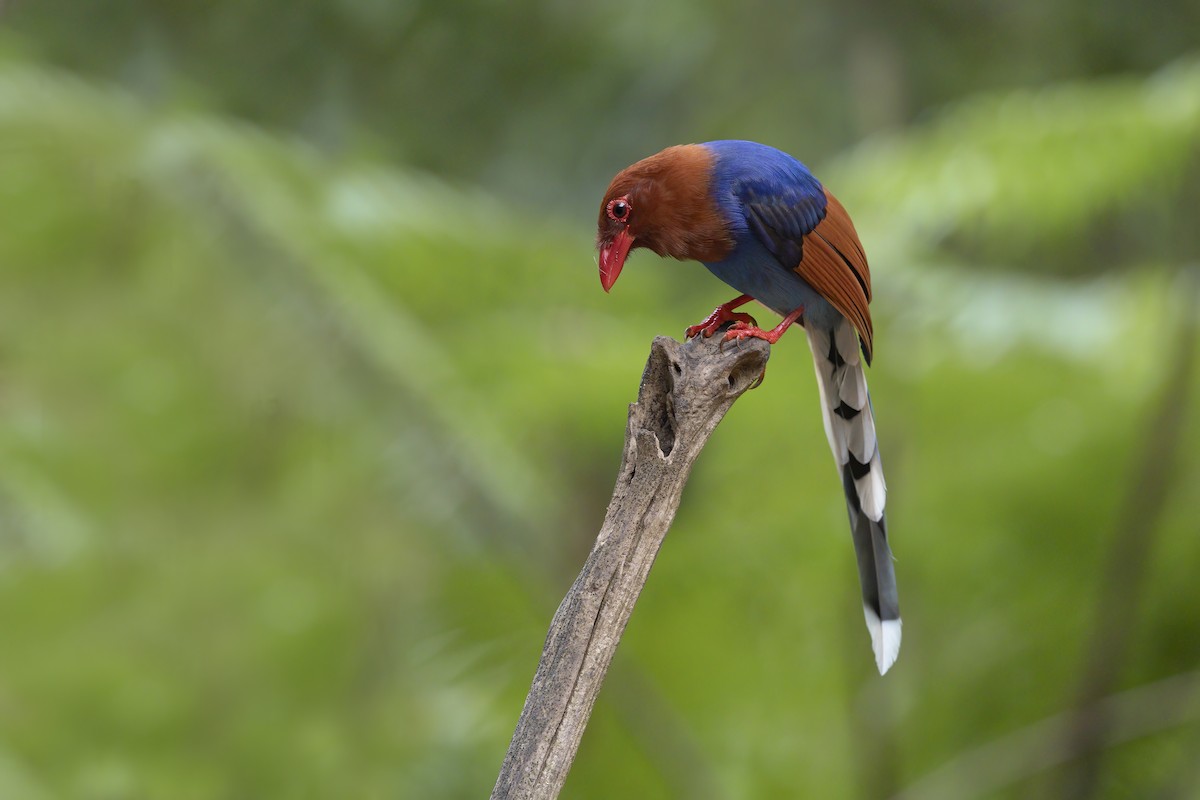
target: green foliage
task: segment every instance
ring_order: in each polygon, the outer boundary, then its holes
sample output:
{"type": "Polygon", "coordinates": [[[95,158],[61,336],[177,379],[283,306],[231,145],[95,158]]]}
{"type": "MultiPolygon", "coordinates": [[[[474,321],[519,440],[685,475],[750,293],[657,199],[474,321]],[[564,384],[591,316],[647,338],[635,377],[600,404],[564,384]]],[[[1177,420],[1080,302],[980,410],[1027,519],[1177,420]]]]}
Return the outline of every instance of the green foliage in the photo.
{"type": "Polygon", "coordinates": [[[153,105],[203,109],[298,133],[328,152],[373,152],[529,202],[591,206],[573,187],[604,183],[618,167],[669,144],[720,138],[755,138],[815,160],[840,153],[849,141],[880,130],[895,130],[922,119],[930,110],[981,90],[1002,91],[1089,76],[1144,74],[1195,49],[1200,7],[1194,0],[1159,0],[1136,7],[1113,0],[1021,0],[966,6],[940,0],[849,5],[839,0],[809,0],[801,10],[786,0],[755,0],[748,4],[663,0],[634,9],[547,0],[441,2],[437,0],[216,0],[189,2],[38,0],[4,4],[5,27],[23,34],[24,46],[48,62],[123,85],[153,105]]]}
{"type": "MultiPolygon", "coordinates": [[[[636,255],[611,298],[598,290],[588,219],[570,225],[551,212],[362,158],[331,158],[298,141],[214,116],[152,107],[124,93],[11,56],[0,68],[0,686],[0,795],[18,797],[480,797],[493,781],[554,607],[590,546],[614,477],[625,420],[651,335],[691,323],[726,291],[689,267],[636,255]]],[[[1102,569],[1156,394],[1196,289],[1175,277],[1177,239],[1125,259],[1110,274],[1060,284],[1052,258],[1032,275],[977,274],[981,252],[1006,265],[1087,232],[1114,212],[1151,214],[1163,183],[1180,192],[1196,143],[1195,66],[1185,63],[1149,79],[965,101],[918,130],[861,146],[833,164],[831,180],[861,212],[876,270],[879,358],[871,376],[892,493],[889,510],[907,620],[902,661],[883,681],[873,674],[836,476],[829,465],[806,348],[793,340],[776,347],[765,387],[740,400],[704,454],[630,628],[566,790],[569,797],[885,796],[983,744],[1069,708],[1084,665],[1102,569]],[[925,187],[953,187],[964,163],[993,175],[993,192],[949,197],[925,187]],[[1027,202],[1029,180],[1042,180],[1050,207],[1027,202]],[[1073,146],[1110,167],[1095,176],[1073,146]]],[[[1200,421],[1188,417],[1120,688],[1196,669],[1194,582],[1200,421]]],[[[1107,754],[1107,794],[1142,794],[1186,780],[1199,715],[1193,701],[1176,729],[1148,724],[1144,736],[1107,754]]],[[[996,796],[1052,795],[1058,776],[1025,764],[996,796]]],[[[1187,409],[1200,392],[1193,367],[1187,409]]]]}
{"type": "Polygon", "coordinates": [[[835,170],[838,185],[862,221],[900,232],[909,241],[895,243],[905,251],[932,245],[948,251],[952,258],[1017,265],[1033,273],[1089,273],[1099,269],[1175,262],[1200,250],[1196,226],[1172,209],[1194,202],[1200,167],[1200,62],[1187,60],[1162,71],[1150,80],[1126,79],[978,97],[954,107],[913,131],[867,142],[835,170]]]}

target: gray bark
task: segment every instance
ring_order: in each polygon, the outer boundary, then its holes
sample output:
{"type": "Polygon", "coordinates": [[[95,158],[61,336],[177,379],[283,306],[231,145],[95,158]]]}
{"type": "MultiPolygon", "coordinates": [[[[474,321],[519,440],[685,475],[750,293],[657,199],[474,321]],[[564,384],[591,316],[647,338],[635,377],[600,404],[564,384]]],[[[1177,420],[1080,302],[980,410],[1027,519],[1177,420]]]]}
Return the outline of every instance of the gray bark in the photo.
{"type": "Polygon", "coordinates": [[[557,797],[564,783],[611,660],[661,544],[674,517],[694,461],[732,403],[762,378],[770,350],[768,343],[757,339],[721,346],[719,334],[709,339],[698,337],[682,344],[664,336],[654,339],[635,405],[630,406],[623,457],[614,492],[593,550],[553,618],[533,681],[491,797],[495,800],[543,800],[557,797]]]}

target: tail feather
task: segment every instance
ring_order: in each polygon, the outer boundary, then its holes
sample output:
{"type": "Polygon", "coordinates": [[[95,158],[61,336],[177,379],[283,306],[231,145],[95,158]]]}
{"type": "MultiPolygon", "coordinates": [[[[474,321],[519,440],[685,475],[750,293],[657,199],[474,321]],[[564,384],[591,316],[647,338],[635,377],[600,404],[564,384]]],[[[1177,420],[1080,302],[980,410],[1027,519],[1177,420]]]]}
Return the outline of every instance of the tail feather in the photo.
{"type": "Polygon", "coordinates": [[[901,625],[893,561],[888,543],[885,514],[886,491],[871,405],[858,343],[853,326],[841,319],[833,329],[807,328],[821,399],[825,431],[842,478],[851,530],[856,552],[866,620],[879,672],[884,674],[897,658],[901,639],[901,625]]]}

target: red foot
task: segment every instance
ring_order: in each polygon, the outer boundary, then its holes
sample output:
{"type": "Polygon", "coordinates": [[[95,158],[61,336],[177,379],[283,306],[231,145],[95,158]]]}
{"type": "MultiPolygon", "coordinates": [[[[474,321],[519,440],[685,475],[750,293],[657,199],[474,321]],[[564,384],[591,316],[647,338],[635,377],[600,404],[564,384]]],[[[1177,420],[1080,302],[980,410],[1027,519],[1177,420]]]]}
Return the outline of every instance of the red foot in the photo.
{"type": "Polygon", "coordinates": [[[786,317],[774,328],[769,331],[765,331],[755,325],[750,325],[742,321],[736,322],[726,333],[723,341],[738,340],[749,338],[756,338],[764,340],[771,344],[775,344],[787,329],[803,314],[804,308],[800,307],[792,312],[786,317]]]}
{"type": "Polygon", "coordinates": [[[698,324],[686,328],[685,333],[686,338],[692,338],[699,334],[703,334],[705,338],[711,337],[725,322],[733,321],[741,325],[754,326],[758,325],[755,320],[750,314],[734,312],[733,310],[753,300],[751,296],[743,294],[732,300],[715,308],[711,314],[698,324]]]}

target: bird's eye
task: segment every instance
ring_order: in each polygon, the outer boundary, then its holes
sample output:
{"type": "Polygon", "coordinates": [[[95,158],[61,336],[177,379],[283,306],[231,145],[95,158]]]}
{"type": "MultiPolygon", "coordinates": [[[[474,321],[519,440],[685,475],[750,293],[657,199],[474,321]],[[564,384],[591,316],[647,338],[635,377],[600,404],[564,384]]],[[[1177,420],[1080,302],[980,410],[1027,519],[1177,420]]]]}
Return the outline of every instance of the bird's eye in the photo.
{"type": "Polygon", "coordinates": [[[607,207],[607,213],[610,218],[619,222],[627,222],[631,211],[631,207],[627,199],[623,197],[610,201],[607,207]]]}

